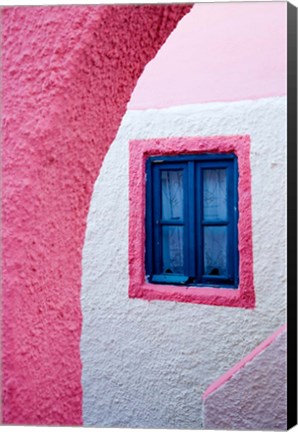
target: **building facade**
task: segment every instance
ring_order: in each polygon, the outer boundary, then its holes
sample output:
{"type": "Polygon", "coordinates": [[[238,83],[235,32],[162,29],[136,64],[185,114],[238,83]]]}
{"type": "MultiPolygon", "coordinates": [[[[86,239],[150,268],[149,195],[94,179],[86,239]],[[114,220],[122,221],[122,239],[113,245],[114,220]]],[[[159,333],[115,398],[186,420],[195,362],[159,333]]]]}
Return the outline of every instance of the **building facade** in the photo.
{"type": "Polygon", "coordinates": [[[78,425],[109,427],[249,429],[286,429],[286,234],[287,6],[286,2],[152,6],[131,6],[10,8],[3,10],[3,361],[3,423],[78,425]],[[162,180],[150,174],[145,165],[150,157],[162,180]],[[176,193],[176,202],[166,202],[165,190],[176,193]],[[212,192],[213,200],[207,209],[207,195],[212,192]],[[233,156],[234,166],[225,159],[233,156]],[[171,221],[163,215],[171,212],[171,221]]]}

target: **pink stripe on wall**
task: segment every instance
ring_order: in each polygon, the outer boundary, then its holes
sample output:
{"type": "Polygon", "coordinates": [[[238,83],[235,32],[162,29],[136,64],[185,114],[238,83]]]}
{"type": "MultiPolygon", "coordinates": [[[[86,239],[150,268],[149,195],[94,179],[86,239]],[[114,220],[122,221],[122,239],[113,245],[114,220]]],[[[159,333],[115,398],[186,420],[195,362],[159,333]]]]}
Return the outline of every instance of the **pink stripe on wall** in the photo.
{"type": "Polygon", "coordinates": [[[287,330],[287,324],[284,324],[275,332],[266,339],[260,344],[250,353],[241,360],[223,375],[217,380],[208,387],[204,393],[202,397],[205,399],[220,387],[228,381],[241,369],[248,363],[254,359],[258,355],[262,352],[275,341],[277,337],[287,330]]]}
{"type": "Polygon", "coordinates": [[[286,20],[287,2],[234,2],[232,3],[196,3],[189,15],[185,16],[154,59],[147,66],[134,91],[128,109],[162,108],[177,105],[219,101],[232,101],[286,95],[286,67],[287,31],[286,20]]]}
{"type": "Polygon", "coordinates": [[[82,403],[80,341],[82,318],[80,305],[81,263],[86,221],[93,185],[110,144],[114,138],[134,86],[146,63],[151,59],[182,16],[191,8],[187,5],[156,6],[64,7],[12,7],[3,10],[3,103],[2,107],[3,191],[3,422],[9,424],[57,425],[82,425],[82,403]]]}

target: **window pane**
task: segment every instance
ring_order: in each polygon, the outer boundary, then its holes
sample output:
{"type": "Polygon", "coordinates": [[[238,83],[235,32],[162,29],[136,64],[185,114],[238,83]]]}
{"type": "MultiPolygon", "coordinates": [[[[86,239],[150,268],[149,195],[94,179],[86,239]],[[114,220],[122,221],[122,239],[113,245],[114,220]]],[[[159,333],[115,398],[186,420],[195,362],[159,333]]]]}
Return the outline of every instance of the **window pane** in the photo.
{"type": "Polygon", "coordinates": [[[162,218],[169,220],[178,220],[183,218],[183,170],[172,171],[174,170],[163,170],[161,174],[162,184],[162,218]]]}
{"type": "Polygon", "coordinates": [[[169,274],[173,273],[184,274],[183,261],[183,232],[184,228],[181,226],[162,226],[162,246],[163,268],[163,272],[169,274]]]}
{"type": "Polygon", "coordinates": [[[227,182],[225,169],[203,169],[203,196],[204,218],[206,220],[225,220],[227,217],[227,187],[226,182],[227,182]]]}
{"type": "Polygon", "coordinates": [[[227,226],[219,226],[210,226],[208,227],[204,227],[204,275],[227,275],[227,226]]]}

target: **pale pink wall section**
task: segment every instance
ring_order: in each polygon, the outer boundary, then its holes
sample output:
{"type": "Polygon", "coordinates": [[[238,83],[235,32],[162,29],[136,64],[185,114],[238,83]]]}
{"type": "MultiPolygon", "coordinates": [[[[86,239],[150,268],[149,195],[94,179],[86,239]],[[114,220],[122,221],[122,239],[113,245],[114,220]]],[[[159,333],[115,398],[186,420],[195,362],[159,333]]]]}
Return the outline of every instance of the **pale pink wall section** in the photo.
{"type": "Polygon", "coordinates": [[[203,395],[204,403],[204,428],[209,429],[222,429],[287,430],[287,392],[286,335],[287,329],[285,324],[259,345],[249,354],[209,387],[203,395]]]}
{"type": "Polygon", "coordinates": [[[104,157],[117,131],[131,93],[146,63],[152,58],[181,18],[190,9],[190,5],[152,5],[148,6],[121,6],[11,7],[3,10],[3,42],[2,65],[3,98],[2,104],[3,212],[2,234],[3,238],[2,310],[3,314],[3,422],[9,424],[82,425],[82,400],[80,342],[82,318],[80,300],[82,253],[88,210],[94,182],[97,177],[104,157]]]}
{"type": "Polygon", "coordinates": [[[196,4],[188,15],[184,17],[153,60],[148,64],[135,89],[128,107],[134,109],[162,108],[170,106],[206,102],[243,100],[286,95],[286,2],[240,2],[238,3],[206,3],[196,4]]]}

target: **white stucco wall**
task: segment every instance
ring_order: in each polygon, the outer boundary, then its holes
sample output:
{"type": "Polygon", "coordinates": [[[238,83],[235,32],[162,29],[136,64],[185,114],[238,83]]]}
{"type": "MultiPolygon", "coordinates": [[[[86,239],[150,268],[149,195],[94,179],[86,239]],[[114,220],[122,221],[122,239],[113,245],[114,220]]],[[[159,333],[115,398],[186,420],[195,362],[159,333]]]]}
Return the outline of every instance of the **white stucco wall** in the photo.
{"type": "Polygon", "coordinates": [[[109,150],[95,185],[89,212],[83,256],[82,295],[83,323],[81,345],[84,425],[165,428],[202,428],[202,393],[210,384],[286,321],[286,144],[286,98],[278,97],[252,101],[190,105],[158,110],[127,111],[116,138],[109,150]],[[254,310],[161,301],[148,301],[128,298],[128,167],[128,141],[134,139],[179,136],[207,136],[249,134],[251,138],[252,198],[253,230],[254,276],[257,306],[254,310]]]}

